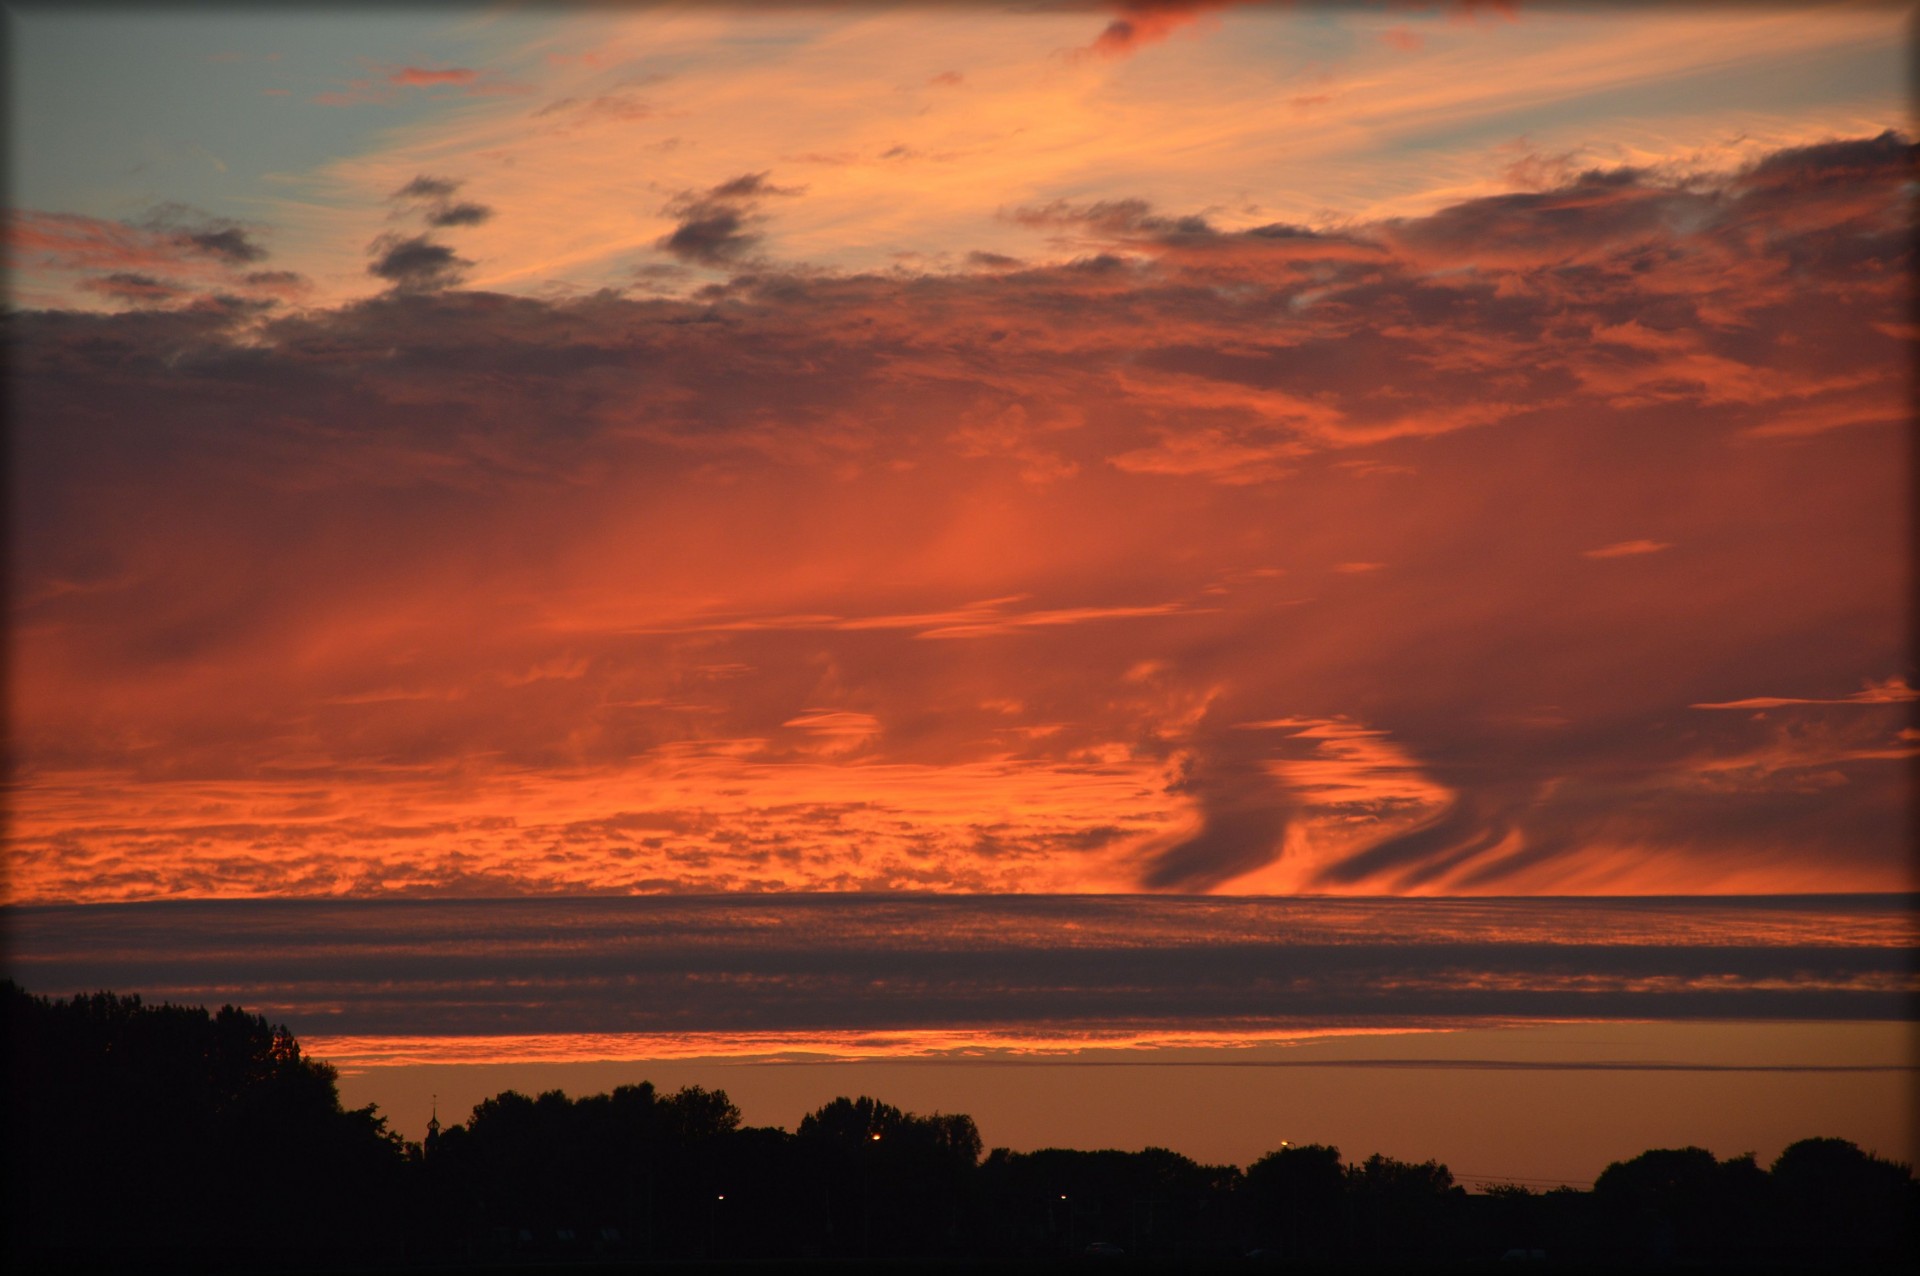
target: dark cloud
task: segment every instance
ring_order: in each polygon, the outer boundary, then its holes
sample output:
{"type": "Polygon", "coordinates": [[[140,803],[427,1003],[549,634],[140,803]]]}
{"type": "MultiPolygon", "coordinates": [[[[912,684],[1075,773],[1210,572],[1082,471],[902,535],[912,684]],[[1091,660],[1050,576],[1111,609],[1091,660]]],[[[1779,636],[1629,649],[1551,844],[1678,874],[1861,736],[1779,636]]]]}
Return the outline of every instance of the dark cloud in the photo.
{"type": "Polygon", "coordinates": [[[682,260],[710,267],[727,267],[741,263],[763,237],[752,228],[766,220],[757,210],[761,199],[767,196],[791,196],[801,194],[804,188],[777,186],[768,181],[769,172],[742,175],[702,192],[685,192],[669,203],[663,211],[680,219],[674,231],[657,242],[658,247],[682,260]]]}
{"type": "Polygon", "coordinates": [[[1019,259],[1002,254],[975,250],[969,252],[966,259],[969,266],[989,270],[1007,270],[1019,268],[1022,264],[1019,259]]]}
{"type": "Polygon", "coordinates": [[[1213,733],[1197,750],[1192,763],[1175,790],[1191,796],[1202,824],[1196,832],[1164,848],[1156,848],[1143,865],[1140,880],[1144,888],[1163,891],[1206,892],[1265,865],[1281,854],[1294,799],[1265,768],[1262,756],[1225,733],[1213,733]]]}
{"type": "Polygon", "coordinates": [[[243,282],[251,286],[270,289],[301,289],[307,287],[309,281],[298,272],[288,270],[253,271],[243,276],[243,282]]]}
{"type": "Polygon", "coordinates": [[[427,221],[430,226],[440,228],[481,224],[492,216],[492,208],[472,202],[460,202],[432,208],[427,215],[427,221]]]}
{"type": "Polygon", "coordinates": [[[182,242],[197,252],[234,264],[246,264],[265,259],[267,252],[250,241],[244,231],[237,228],[183,233],[182,242]]]}
{"type": "Polygon", "coordinates": [[[1404,887],[1418,886],[1497,847],[1511,831],[1503,808],[1488,809],[1477,795],[1461,795],[1446,806],[1440,814],[1405,832],[1387,838],[1322,869],[1318,884],[1343,886],[1398,877],[1404,887]]]}
{"type": "Polygon", "coordinates": [[[1907,955],[1897,933],[1904,906],[1896,897],[1614,905],[1606,901],[1173,901],[1078,898],[746,898],[529,900],[235,901],[16,911],[6,973],[41,994],[137,985],[158,1001],[246,1000],[307,1033],[414,1033],[422,1005],[433,1004],[436,1033],[632,1032],[1076,1028],[1361,1024],[1411,1026],[1464,1019],[1904,1019],[1907,955]],[[1878,930],[1880,941],[1815,937],[1878,930]]]}
{"type": "Polygon", "coordinates": [[[1911,171],[1915,157],[1915,144],[1898,132],[1889,129],[1875,137],[1833,141],[1776,151],[1752,165],[1738,178],[1738,185],[1747,190],[1770,186],[1799,188],[1811,185],[1877,185],[1911,171]]]}
{"type": "Polygon", "coordinates": [[[494,212],[490,207],[473,201],[455,201],[454,196],[466,184],[460,180],[422,174],[415,177],[388,197],[390,202],[418,210],[429,227],[437,229],[478,225],[490,219],[494,212]]]}
{"type": "Polygon", "coordinates": [[[1155,214],[1146,200],[1122,199],[1083,204],[1055,201],[1044,206],[1016,208],[1005,215],[1018,224],[1038,227],[1080,229],[1116,236],[1165,238],[1212,236],[1214,228],[1201,216],[1167,217],[1155,214]]]}
{"type": "Polygon", "coordinates": [[[431,200],[444,200],[453,196],[464,183],[457,180],[421,174],[416,176],[396,191],[390,198],[396,201],[431,200]]]}
{"type": "Polygon", "coordinates": [[[746,216],[736,209],[725,206],[689,210],[674,231],[659,242],[662,249],[683,260],[706,266],[723,266],[735,263],[760,241],[761,236],[746,230],[746,216]]]}
{"type": "Polygon", "coordinates": [[[768,181],[770,172],[763,172],[743,175],[711,188],[703,198],[712,201],[729,201],[748,200],[768,195],[780,195],[787,196],[801,194],[804,188],[777,186],[768,181]]]}
{"type": "Polygon", "coordinates": [[[427,291],[450,287],[459,283],[472,262],[459,257],[451,247],[433,241],[425,236],[403,237],[389,234],[380,236],[368,248],[374,259],[368,266],[368,272],[406,291],[427,291]]]}
{"type": "Polygon", "coordinates": [[[190,294],[178,284],[148,275],[131,272],[116,272],[109,275],[82,280],[79,285],[82,289],[131,304],[147,305],[164,304],[190,294]]]}
{"type": "Polygon", "coordinates": [[[245,265],[265,259],[268,251],[254,243],[244,225],[231,219],[216,217],[186,205],[171,203],[155,207],[138,223],[145,228],[164,234],[176,245],[189,254],[211,258],[230,265],[245,265]]]}

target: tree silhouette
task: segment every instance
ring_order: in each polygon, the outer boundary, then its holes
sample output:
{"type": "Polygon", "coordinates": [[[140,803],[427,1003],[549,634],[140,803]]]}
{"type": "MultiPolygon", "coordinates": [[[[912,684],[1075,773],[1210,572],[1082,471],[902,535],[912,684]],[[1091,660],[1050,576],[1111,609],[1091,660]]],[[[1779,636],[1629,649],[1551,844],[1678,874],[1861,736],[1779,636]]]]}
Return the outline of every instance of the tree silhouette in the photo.
{"type": "MultiPolygon", "coordinates": [[[[404,1148],[374,1109],[341,1110],[332,1067],[306,1058],[287,1029],[230,1006],[215,1013],[100,992],[57,1002],[29,995],[10,981],[0,987],[5,1040],[7,1243],[14,1252],[193,1251],[214,1263],[262,1243],[292,1244],[314,1254],[339,1250],[350,1239],[338,1220],[371,1214],[372,1206],[396,1189],[404,1148]]],[[[380,1228],[371,1225],[350,1230],[371,1243],[380,1228]]]]}
{"type": "Polygon", "coordinates": [[[1920,1214],[1920,1189],[1908,1166],[1873,1156],[1850,1142],[1832,1137],[1802,1140],[1786,1148],[1773,1165],[1771,1174],[1780,1221],[1787,1229],[1786,1248],[1802,1262],[1821,1255],[1840,1255],[1851,1261],[1886,1261],[1915,1250],[1915,1217],[1920,1214]]]}
{"type": "Polygon", "coordinates": [[[1440,1162],[1407,1163],[1377,1154],[1347,1166],[1333,1146],[1279,1147],[1247,1168],[1203,1165],[1167,1149],[982,1153],[976,1125],[964,1114],[916,1115],[868,1096],[834,1098],[786,1130],[746,1127],[725,1092],[689,1086],[667,1095],[645,1082],[574,1100],[561,1091],[494,1094],[424,1147],[403,1145],[373,1108],[342,1110],[332,1067],[306,1057],[288,1030],[231,1006],[214,1013],[101,992],[53,1002],[7,984],[0,986],[5,1091],[6,1243],[10,1269],[210,1270],[262,1266],[264,1253],[319,1269],[476,1266],[616,1260],[977,1257],[1058,1260],[1105,1241],[1142,1257],[1188,1263],[1265,1249],[1299,1266],[1446,1267],[1496,1260],[1511,1247],[1545,1250],[1573,1266],[1897,1270],[1912,1256],[1920,1189],[1908,1168],[1831,1137],[1793,1143],[1767,1171],[1750,1154],[1720,1160],[1702,1148],[1656,1149],[1608,1166],[1591,1191],[1502,1189],[1469,1198],[1440,1162]]]}
{"type": "Polygon", "coordinates": [[[959,1247],[962,1217],[967,1209],[971,1174],[981,1153],[981,1140],[971,1117],[955,1114],[916,1115],[865,1096],[853,1099],[841,1096],[802,1118],[794,1136],[806,1163],[817,1176],[817,1219],[822,1225],[819,1242],[824,1251],[845,1254],[901,1254],[912,1248],[914,1238],[932,1238],[936,1253],[959,1247]]]}
{"type": "Polygon", "coordinates": [[[1257,1245],[1274,1249],[1289,1258],[1323,1260],[1335,1252],[1344,1241],[1346,1177],[1337,1147],[1317,1145],[1285,1146],[1256,1160],[1245,1172],[1246,1188],[1252,1209],[1252,1229],[1257,1245]]]}

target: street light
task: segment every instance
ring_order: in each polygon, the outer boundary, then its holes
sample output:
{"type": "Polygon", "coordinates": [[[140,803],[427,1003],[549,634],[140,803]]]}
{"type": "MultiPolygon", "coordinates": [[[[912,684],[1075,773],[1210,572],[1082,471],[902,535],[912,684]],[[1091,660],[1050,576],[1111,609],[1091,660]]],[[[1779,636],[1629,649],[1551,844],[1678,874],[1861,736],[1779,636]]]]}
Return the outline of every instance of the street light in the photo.
{"type": "Polygon", "coordinates": [[[709,1209],[709,1223],[706,1253],[710,1256],[717,1255],[725,1230],[721,1223],[720,1214],[720,1206],[727,1198],[725,1193],[717,1193],[709,1209]]]}
{"type": "MultiPolygon", "coordinates": [[[[871,1195],[870,1184],[872,1169],[870,1157],[860,1157],[862,1173],[862,1241],[863,1257],[871,1258],[871,1195]]],[[[882,1139],[882,1132],[877,1129],[870,1129],[867,1140],[871,1144],[878,1144],[882,1139]]]]}

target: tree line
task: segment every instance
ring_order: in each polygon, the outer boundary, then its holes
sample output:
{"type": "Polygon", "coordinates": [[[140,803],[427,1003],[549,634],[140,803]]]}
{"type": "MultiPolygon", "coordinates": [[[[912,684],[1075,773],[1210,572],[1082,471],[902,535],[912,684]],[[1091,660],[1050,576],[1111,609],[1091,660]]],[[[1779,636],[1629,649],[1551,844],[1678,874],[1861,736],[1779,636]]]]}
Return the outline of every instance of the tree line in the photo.
{"type": "Polygon", "coordinates": [[[723,1091],[691,1087],[664,1094],[647,1082],[588,1097],[502,1092],[418,1144],[397,1137],[374,1108],[343,1109],[331,1066],[306,1057],[288,1030],[230,1006],[215,1013],[102,992],[58,1002],[33,995],[4,983],[6,1244],[12,1271],[131,1263],[162,1269],[341,1269],[735,1260],[1087,1262],[1103,1256],[1187,1261],[1264,1259],[1305,1268],[1443,1268],[1516,1258],[1575,1267],[1894,1268],[1912,1257],[1920,1190],[1910,1170],[1836,1138],[1803,1139],[1765,1168],[1749,1155],[1722,1160],[1699,1148],[1653,1150],[1607,1167],[1590,1190],[1500,1188],[1469,1195],[1439,1162],[1409,1163],[1378,1155],[1349,1164],[1333,1146],[1282,1146],[1245,1167],[1205,1165],[1172,1151],[985,1150],[973,1120],[961,1114],[916,1115],[869,1097],[833,1099],[789,1130],[748,1126],[723,1091]]]}

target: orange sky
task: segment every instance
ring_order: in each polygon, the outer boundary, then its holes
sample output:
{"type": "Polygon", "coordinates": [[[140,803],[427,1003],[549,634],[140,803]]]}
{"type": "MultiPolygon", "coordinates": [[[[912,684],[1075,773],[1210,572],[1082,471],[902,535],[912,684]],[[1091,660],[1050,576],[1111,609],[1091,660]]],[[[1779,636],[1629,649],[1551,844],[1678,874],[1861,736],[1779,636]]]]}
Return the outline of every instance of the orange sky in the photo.
{"type": "Polygon", "coordinates": [[[378,1101],[400,1129],[416,1136],[436,1109],[442,1122],[505,1088],[586,1095],[648,1077],[665,1090],[688,1084],[723,1087],[749,1122],[792,1126],[835,1094],[870,1093],[915,1111],[963,1111],[973,1116],[990,1147],[1171,1147],[1204,1162],[1246,1165],[1284,1140],[1333,1144],[1354,1161],[1376,1151],[1406,1160],[1441,1159],[1469,1190],[1524,1178],[1537,1191],[1562,1182],[1585,1188],[1605,1165],[1653,1147],[1705,1146],[1724,1158],[1753,1151],[1763,1163],[1814,1128],[1910,1162],[1917,1150],[1912,1119],[1911,1024],[1611,1024],[1583,1023],[1436,1033],[1337,1036],[1223,1052],[1192,1049],[1088,1051],[1073,1057],[1015,1063],[967,1059],[755,1064],[732,1059],[351,1066],[340,1080],[348,1104],[378,1101]]]}
{"type": "MultiPolygon", "coordinates": [[[[361,120],[300,172],[270,171],[236,132],[218,175],[156,165],[131,186],[51,164],[58,129],[28,84],[14,253],[9,903],[219,896],[770,890],[1657,893],[1905,890],[1913,729],[1908,611],[1911,159],[1902,103],[1840,73],[1899,27],[1884,7],[1623,14],[1196,7],[1119,30],[1113,12],[703,10],[568,11],[367,52],[360,71],[249,89],[249,109],[361,120]]],[[[290,75],[266,41],[178,73],[290,75]]],[[[24,42],[65,38],[45,15],[24,42]]]]}

